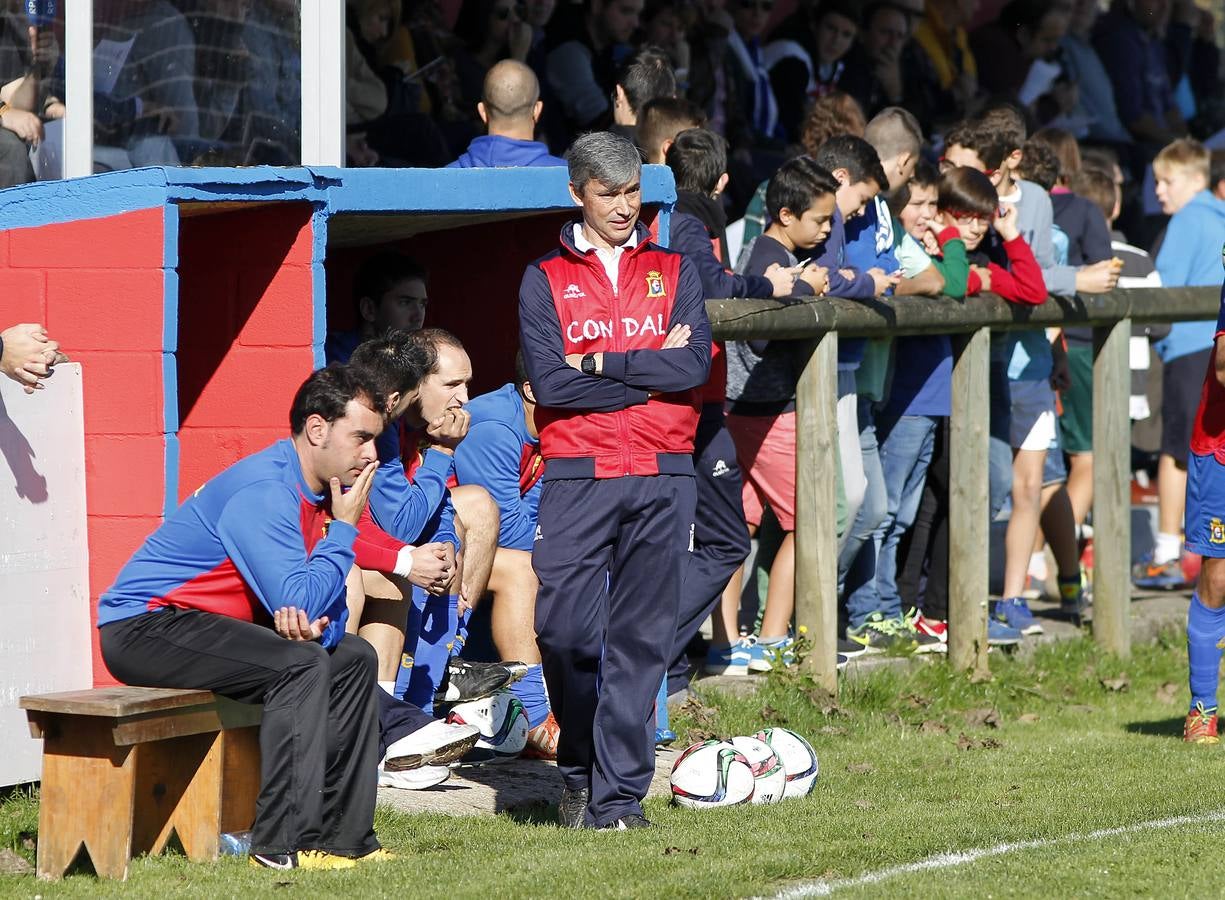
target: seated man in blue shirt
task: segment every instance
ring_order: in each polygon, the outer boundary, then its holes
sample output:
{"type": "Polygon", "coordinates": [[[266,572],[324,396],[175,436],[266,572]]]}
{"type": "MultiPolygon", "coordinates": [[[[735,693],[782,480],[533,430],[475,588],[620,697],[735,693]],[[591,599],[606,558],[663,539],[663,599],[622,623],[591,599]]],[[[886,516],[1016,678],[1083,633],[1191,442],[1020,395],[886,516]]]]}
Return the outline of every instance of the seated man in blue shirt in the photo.
{"type": "MultiPolygon", "coordinates": [[[[359,268],[353,289],[359,325],[355,330],[330,334],[325,345],[326,362],[348,362],[356,347],[363,342],[396,331],[414,334],[422,331],[428,298],[427,289],[428,273],[418,262],[401,253],[389,251],[370,256],[359,268]]],[[[498,530],[497,507],[482,488],[472,485],[457,488],[451,495],[456,515],[456,532],[466,549],[465,595],[480,597],[490,575],[498,530]]],[[[427,420],[430,430],[436,426],[450,428],[463,426],[456,439],[462,439],[468,419],[462,408],[467,399],[466,382],[462,400],[446,392],[435,371],[426,374],[426,380],[439,386],[440,394],[435,416],[427,420]]],[[[401,423],[394,417],[377,441],[379,461],[384,465],[401,458],[401,423]]],[[[438,328],[423,333],[434,336],[418,347],[436,360],[439,352],[433,348],[440,334],[463,350],[457,339],[438,328]]],[[[444,481],[451,476],[449,454],[445,460],[435,459],[436,469],[445,461],[444,481]]],[[[407,543],[415,543],[415,537],[400,537],[407,543]]],[[[386,472],[378,482],[388,483],[386,472]]]]}
{"type": "Polygon", "coordinates": [[[535,401],[521,354],[516,355],[515,382],[472,400],[465,408],[471,418],[468,434],[455,451],[455,478],[459,485],[478,485],[486,489],[499,508],[500,522],[497,547],[487,588],[495,603],[491,612],[493,642],[502,659],[525,661],[529,668],[524,678],[511,688],[524,705],[531,729],[525,757],[555,759],[558,725],[549,708],[534,630],[535,601],[538,584],[532,566],[531,553],[536,534],[538,508],[544,465],[539,449],[539,435],[534,421],[535,401]]]}
{"type": "Polygon", "coordinates": [[[373,827],[379,734],[374,651],[362,638],[346,633],[345,580],[355,561],[354,545],[377,465],[373,441],[385,424],[384,398],[352,369],[334,366],[311,374],[296,393],[290,413],[291,436],[231,466],[195,491],[141,546],[98,602],[100,652],[110,671],[124,683],[138,686],[209,690],[242,702],[262,703],[260,792],[251,837],[251,865],[274,868],[350,868],[359,860],[383,857],[373,827]]]}
{"type": "MultiPolygon", "coordinates": [[[[393,332],[389,337],[364,343],[352,354],[353,365],[382,372],[381,377],[414,383],[415,389],[403,391],[389,413],[404,420],[404,452],[384,464],[371,493],[371,513],[376,524],[399,542],[448,545],[446,552],[455,563],[442,589],[412,584],[383,572],[363,571],[364,601],[361,632],[378,650],[380,680],[389,692],[430,712],[437,702],[456,702],[484,696],[522,674],[522,667],[462,663],[451,658],[462,646],[468,601],[483,592],[488,576],[470,575],[472,553],[466,550],[476,529],[461,529],[448,481],[453,468],[453,453],[468,432],[467,390],[472,364],[458,339],[442,329],[427,329],[408,335],[393,332]],[[387,352],[402,344],[401,353],[387,352]],[[479,589],[470,586],[478,578],[479,589]]],[[[482,488],[456,488],[454,493],[479,491],[492,509],[488,556],[492,558],[497,532],[497,509],[482,488]]]]}

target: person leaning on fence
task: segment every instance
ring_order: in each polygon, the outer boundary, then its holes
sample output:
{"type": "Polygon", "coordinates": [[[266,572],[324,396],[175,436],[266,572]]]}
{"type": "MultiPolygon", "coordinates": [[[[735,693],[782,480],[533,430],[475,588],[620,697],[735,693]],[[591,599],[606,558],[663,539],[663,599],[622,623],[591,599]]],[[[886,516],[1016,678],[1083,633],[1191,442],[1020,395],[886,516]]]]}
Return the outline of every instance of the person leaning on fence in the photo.
{"type": "MultiPolygon", "coordinates": [[[[881,440],[882,468],[886,479],[888,514],[877,535],[880,545],[875,583],[881,609],[901,615],[905,547],[924,508],[927,522],[919,539],[920,547],[928,548],[936,510],[947,502],[948,468],[946,431],[951,410],[952,343],[949,335],[900,337],[895,343],[893,375],[888,396],[878,417],[881,440]],[[933,481],[927,475],[934,467],[939,477],[933,481]]],[[[907,187],[892,199],[897,212],[895,254],[910,279],[927,264],[938,270],[944,283],[943,295],[955,300],[964,299],[970,267],[960,230],[939,209],[941,177],[933,165],[924,161],[919,164],[907,187]]],[[[947,643],[947,605],[923,604],[915,599],[907,616],[918,632],[947,643]]],[[[940,545],[944,554],[947,569],[947,545],[940,545]]]]}
{"type": "Polygon", "coordinates": [[[652,706],[672,653],[682,581],[693,545],[694,488],[692,454],[700,404],[698,390],[710,375],[710,330],[697,271],[684,256],[652,245],[640,219],[642,162],[629,140],[597,131],[580,137],[567,152],[572,198],[582,209],[582,220],[562,226],[561,247],[527,267],[520,290],[521,346],[537,401],[536,417],[546,469],[532,563],[540,581],[535,622],[549,693],[561,730],[556,757],[564,785],[558,811],[562,826],[626,829],[648,826],[641,807],[654,773],[652,706]]]}
{"type": "MultiPolygon", "coordinates": [[[[993,430],[998,418],[1008,420],[1007,437],[1012,456],[1012,510],[1006,535],[1003,599],[991,605],[990,615],[1005,626],[1030,634],[1042,633],[1042,626],[1030,611],[1023,594],[1042,509],[1042,492],[1048,453],[1058,446],[1055,397],[1050,382],[1053,365],[1051,345],[1042,329],[1026,329],[992,341],[993,399],[1001,414],[993,408],[993,430]],[[1008,411],[1003,412],[1006,391],[1008,411]]],[[[947,163],[975,168],[988,176],[1002,208],[1016,210],[1004,227],[1015,230],[1040,268],[1042,295],[1028,299],[999,294],[1015,302],[1044,303],[1048,291],[1071,296],[1091,272],[1057,264],[1054,248],[1053,215],[1049,196],[1041,186],[1018,177],[1026,133],[1024,119],[1015,108],[1003,103],[987,111],[980,119],[961,124],[950,133],[945,155],[947,163]]],[[[1107,282],[1096,289],[1110,289],[1118,275],[1107,268],[1104,275],[1107,282]]],[[[976,266],[971,272],[971,294],[976,276],[983,274],[976,266]]],[[[986,273],[992,284],[999,280],[986,273]]],[[[981,289],[995,290],[990,284],[981,289]]]]}
{"type": "Polygon", "coordinates": [[[98,622],[102,658],[119,681],[138,686],[209,690],[243,702],[264,704],[260,728],[261,771],[250,857],[252,865],[274,868],[345,868],[383,856],[373,828],[378,731],[375,652],[362,638],[346,633],[346,577],[355,563],[354,544],[377,464],[374,440],[384,426],[384,399],[348,368],[335,366],[312,373],[296,393],[289,417],[292,436],[234,464],[196,490],[142,545],[99,599],[98,622]]]}
{"type": "MultiPolygon", "coordinates": [[[[1042,272],[1018,226],[1016,206],[1001,203],[989,177],[972,168],[963,167],[946,172],[941,186],[941,210],[952,218],[962,233],[972,267],[967,284],[967,296],[988,290],[1010,302],[1027,305],[1044,304],[1048,295],[1042,272]]],[[[1008,529],[1016,529],[1013,552],[1006,551],[1006,562],[1014,564],[1004,590],[1009,598],[1018,596],[1034,539],[1039,515],[1042,465],[1054,427],[1054,402],[1049,390],[1049,366],[1045,374],[1026,383],[1035,398],[1014,397],[1008,371],[1007,354],[992,354],[993,430],[997,405],[1006,410],[998,417],[1008,424],[1007,432],[1015,453],[1033,453],[1036,464],[1022,470],[1039,476],[1018,483],[1013,477],[1013,512],[1008,529]]],[[[993,614],[988,634],[989,643],[1017,642],[1022,631],[993,614]]],[[[1049,348],[1042,335],[1040,346],[1049,348]]]]}
{"type": "MultiPolygon", "coordinates": [[[[866,300],[885,295],[900,282],[896,262],[891,251],[877,256],[874,242],[866,255],[852,256],[847,244],[848,230],[872,205],[875,216],[875,197],[890,185],[875,147],[864,139],[850,135],[839,135],[826,140],[817,151],[814,160],[833,175],[839,184],[830,234],[814,253],[817,263],[828,270],[830,296],[866,300]]],[[[856,373],[863,359],[866,343],[863,339],[839,340],[838,360],[837,417],[842,480],[851,524],[841,535],[840,552],[852,546],[856,534],[854,524],[866,496],[868,487],[859,424],[859,403],[856,373]]],[[[839,581],[843,581],[848,563],[840,554],[839,581]]]]}
{"type": "MultiPolygon", "coordinates": [[[[1187,452],[1195,419],[1196,387],[1213,354],[1214,327],[1211,322],[1174,322],[1167,336],[1152,345],[1162,360],[1162,433],[1158,472],[1158,535],[1151,559],[1137,565],[1132,578],[1137,587],[1149,589],[1182,589],[1189,585],[1182,566],[1183,551],[1180,535],[1183,531],[1188,457],[1187,452]]],[[[1154,262],[1164,287],[1218,284],[1222,278],[1218,262],[1225,239],[1225,202],[1216,198],[1209,189],[1210,154],[1197,140],[1179,139],[1161,150],[1152,163],[1162,210],[1171,217],[1154,262]]]]}
{"type": "MultiPolygon", "coordinates": [[[[1085,589],[1080,568],[1079,530],[1091,507],[1093,494],[1092,417],[1092,328],[1063,328],[1067,344],[1068,385],[1061,391],[1060,444],[1068,459],[1067,496],[1072,510],[1074,530],[1057,538],[1053,532],[1047,534],[1059,564],[1058,584],[1063,612],[1079,617],[1085,608],[1085,589]]],[[[1039,130],[1028,143],[1044,143],[1055,151],[1059,166],[1056,184],[1050,191],[1055,226],[1067,236],[1067,263],[1077,268],[1107,262],[1121,274],[1122,260],[1115,261],[1107,218],[1095,203],[1075,192],[1071,185],[1081,168],[1079,145],[1069,132],[1053,128],[1039,130]]],[[[1047,529],[1052,510],[1048,504],[1042,525],[1047,529]]]]}
{"type": "MultiPolygon", "coordinates": [[[[769,505],[785,536],[772,564],[759,641],[734,639],[743,572],[734,575],[725,591],[721,615],[715,616],[714,637],[705,668],[708,673],[744,674],[785,664],[795,657],[788,632],[794,608],[794,542],[796,491],[796,388],[801,364],[793,341],[729,341],[726,347],[728,374],[726,396],[730,402],[726,424],[733,440],[744,479],[742,501],[751,536],[761,527],[765,507],[769,505]]],[[[755,241],[743,272],[747,276],[765,276],[777,266],[790,270],[797,266],[797,254],[813,252],[829,237],[836,210],[837,179],[808,157],[797,157],[784,164],[769,182],[766,201],[771,225],[755,241]]],[[[827,290],[827,272],[822,266],[810,264],[800,267],[793,291],[796,296],[821,295],[827,290]]]]}
{"type": "MultiPolygon", "coordinates": [[[[722,342],[714,342],[710,378],[702,390],[702,410],[695,441],[694,462],[697,493],[694,554],[682,591],[679,624],[668,676],[667,696],[683,697],[690,681],[686,648],[719,601],[728,582],[750,552],[742,499],[743,480],[732,439],[725,426],[727,363],[722,342]]],[[[792,294],[796,272],[781,262],[771,263],[762,275],[738,275],[727,271],[726,218],[721,195],[728,182],[726,144],[722,137],[704,128],[682,130],[668,148],[667,162],[677,183],[677,204],[671,221],[670,248],[685,254],[699,272],[705,299],[740,297],[786,297],[792,294]]],[[[710,651],[716,661],[729,650],[728,632],[735,633],[736,607],[717,612],[714,618],[716,634],[710,651]]]]}
{"type": "MultiPolygon", "coordinates": [[[[903,618],[901,610],[883,609],[875,585],[879,546],[874,537],[888,515],[888,491],[882,467],[875,416],[877,405],[885,395],[891,343],[887,338],[857,343],[862,347],[855,376],[859,448],[865,483],[864,498],[847,534],[839,556],[839,579],[847,609],[847,638],[864,648],[883,649],[894,645],[922,652],[942,651],[944,644],[936,637],[920,632],[912,619],[903,618]]],[[[895,294],[940,294],[944,279],[929,260],[913,277],[906,277],[894,252],[894,224],[889,208],[880,193],[865,206],[862,214],[846,221],[846,261],[856,269],[896,273],[900,278],[891,290],[895,294]]],[[[922,149],[922,136],[917,122],[905,109],[888,108],[874,117],[865,130],[865,140],[876,153],[887,181],[881,191],[897,192],[906,189],[922,149]]]]}

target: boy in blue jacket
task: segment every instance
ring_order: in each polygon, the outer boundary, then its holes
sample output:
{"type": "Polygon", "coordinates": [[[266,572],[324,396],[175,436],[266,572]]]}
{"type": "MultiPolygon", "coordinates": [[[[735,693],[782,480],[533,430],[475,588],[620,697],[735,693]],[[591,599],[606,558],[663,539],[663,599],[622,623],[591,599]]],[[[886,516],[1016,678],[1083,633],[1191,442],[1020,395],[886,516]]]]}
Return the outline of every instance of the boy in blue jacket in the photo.
{"type": "MultiPolygon", "coordinates": [[[[702,393],[702,408],[693,450],[697,493],[694,555],[682,588],[680,618],[668,679],[668,695],[679,695],[689,684],[689,669],[685,649],[721,597],[729,580],[749,554],[749,543],[741,497],[742,479],[734,445],[723,420],[728,368],[722,342],[714,342],[710,377],[702,393]]],[[[670,248],[686,255],[697,267],[705,299],[790,296],[797,272],[784,262],[771,262],[761,274],[735,274],[726,269],[726,215],[720,197],[728,182],[725,139],[700,127],[679,132],[667,152],[666,161],[676,180],[678,197],[671,223],[670,248]]],[[[750,658],[761,650],[750,641],[730,639],[737,631],[738,598],[732,596],[714,618],[714,637],[706,664],[707,671],[718,674],[747,674],[750,658]]]]}
{"type": "MultiPolygon", "coordinates": [[[[887,271],[878,264],[859,269],[847,254],[847,224],[862,216],[882,190],[888,188],[889,182],[875,148],[864,139],[851,135],[838,135],[827,140],[819,147],[814,161],[832,174],[838,183],[834,216],[829,235],[817,252],[817,263],[827,269],[829,280],[828,295],[853,299],[871,299],[885,294],[901,281],[891,247],[884,248],[886,265],[893,265],[887,271]]],[[[839,340],[837,413],[840,457],[849,520],[854,523],[868,491],[860,440],[858,388],[856,382],[856,372],[863,358],[866,342],[862,339],[839,340]]],[[[841,535],[840,550],[847,546],[855,529],[851,526],[841,535]]]]}

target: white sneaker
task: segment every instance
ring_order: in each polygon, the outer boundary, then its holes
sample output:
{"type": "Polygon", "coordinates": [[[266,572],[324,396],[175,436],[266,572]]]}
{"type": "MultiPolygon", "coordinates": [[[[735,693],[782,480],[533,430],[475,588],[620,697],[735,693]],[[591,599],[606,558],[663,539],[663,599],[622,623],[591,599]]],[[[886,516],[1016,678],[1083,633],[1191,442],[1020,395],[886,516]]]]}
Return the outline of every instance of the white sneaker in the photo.
{"type": "Polygon", "coordinates": [[[444,782],[449,778],[450,770],[444,766],[422,766],[411,770],[395,771],[387,771],[381,763],[378,770],[378,786],[406,790],[423,790],[444,782]]]}
{"type": "Polygon", "coordinates": [[[394,742],[387,750],[383,766],[389,771],[398,772],[429,766],[445,766],[462,758],[475,744],[479,737],[478,729],[469,725],[451,724],[441,720],[434,720],[415,732],[394,742]]]}

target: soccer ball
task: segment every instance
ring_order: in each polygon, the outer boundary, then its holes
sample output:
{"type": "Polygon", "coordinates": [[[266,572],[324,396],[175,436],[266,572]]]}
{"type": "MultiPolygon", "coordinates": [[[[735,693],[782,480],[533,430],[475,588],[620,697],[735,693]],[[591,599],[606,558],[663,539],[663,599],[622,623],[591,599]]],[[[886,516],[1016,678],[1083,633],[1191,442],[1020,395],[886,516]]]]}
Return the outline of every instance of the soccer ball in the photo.
{"type": "Polygon", "coordinates": [[[482,699],[460,703],[453,706],[447,716],[446,721],[453,724],[465,724],[478,728],[479,736],[476,745],[460,760],[460,764],[479,764],[517,757],[525,747],[529,728],[527,716],[521,701],[510,692],[504,690],[482,699]]]}
{"type": "Polygon", "coordinates": [[[780,760],[786,773],[786,784],[783,798],[801,797],[808,795],[814,789],[818,776],[819,768],[817,756],[811,745],[800,735],[786,728],[773,727],[764,729],[753,736],[768,745],[776,754],[780,760]]]}
{"type": "Polygon", "coordinates": [[[673,767],[670,781],[674,803],[692,809],[705,809],[742,804],[752,800],[755,785],[752,762],[738,749],[727,741],[709,740],[692,745],[679,755],[673,767]]]}
{"type": "Polygon", "coordinates": [[[787,782],[787,775],[782,763],[775,751],[767,743],[756,737],[739,736],[731,739],[730,743],[744,754],[752,766],[755,784],[752,803],[757,804],[772,804],[783,801],[787,782]]]}

